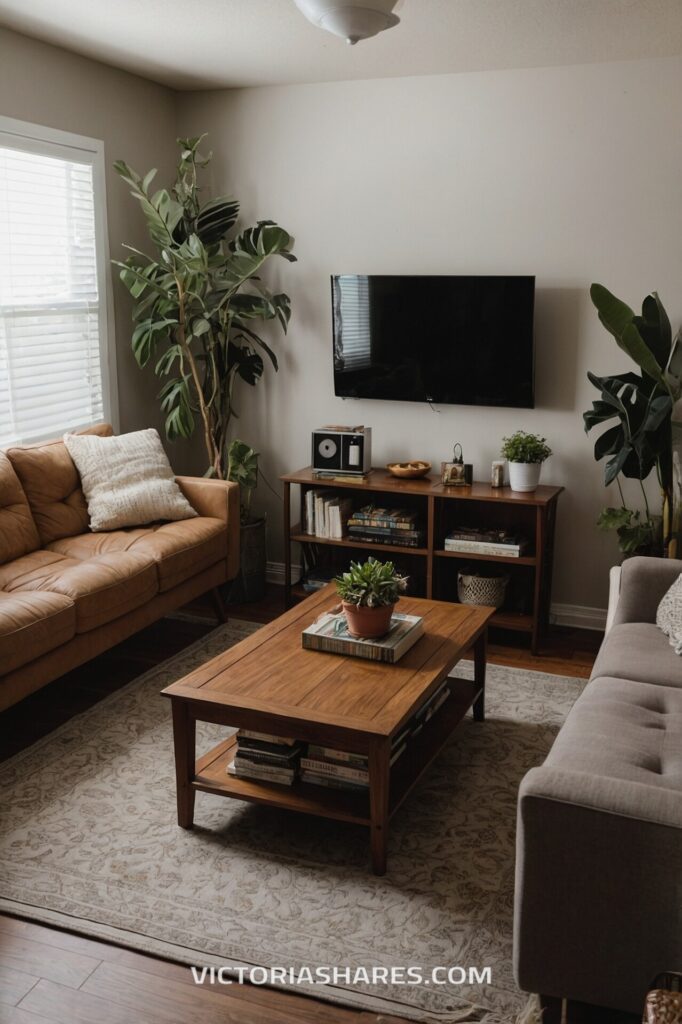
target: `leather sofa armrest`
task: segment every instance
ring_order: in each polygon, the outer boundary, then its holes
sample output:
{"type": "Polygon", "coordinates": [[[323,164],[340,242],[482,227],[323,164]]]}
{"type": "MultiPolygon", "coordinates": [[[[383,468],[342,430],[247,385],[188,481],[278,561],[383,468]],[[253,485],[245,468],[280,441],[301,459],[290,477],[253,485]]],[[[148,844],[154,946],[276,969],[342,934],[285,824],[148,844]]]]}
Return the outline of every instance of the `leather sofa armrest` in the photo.
{"type": "Polygon", "coordinates": [[[531,769],[520,786],[518,810],[514,927],[514,971],[517,984],[524,990],[632,1012],[641,1012],[645,993],[659,963],[682,961],[682,907],[678,899],[682,840],[682,792],[549,766],[531,769]]]}
{"type": "Polygon", "coordinates": [[[682,560],[637,556],[625,560],[621,570],[620,593],[613,624],[632,622],[655,622],[658,605],[666,592],[682,571],[682,560]]]}
{"type": "Polygon", "coordinates": [[[184,495],[199,515],[224,520],[227,528],[227,579],[233,579],[238,574],[240,562],[240,495],[238,483],[210,478],[179,476],[175,478],[184,495]]]}

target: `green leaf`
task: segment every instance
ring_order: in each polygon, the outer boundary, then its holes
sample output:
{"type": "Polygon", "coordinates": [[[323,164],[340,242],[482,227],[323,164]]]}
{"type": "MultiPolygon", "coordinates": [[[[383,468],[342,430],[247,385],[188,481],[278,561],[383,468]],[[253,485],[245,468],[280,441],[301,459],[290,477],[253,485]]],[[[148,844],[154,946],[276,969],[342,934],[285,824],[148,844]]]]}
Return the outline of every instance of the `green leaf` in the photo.
{"type": "Polygon", "coordinates": [[[590,289],[590,297],[598,311],[600,320],[607,329],[618,340],[627,325],[631,323],[635,315],[633,310],[603,286],[597,283],[593,283],[590,289]]]}

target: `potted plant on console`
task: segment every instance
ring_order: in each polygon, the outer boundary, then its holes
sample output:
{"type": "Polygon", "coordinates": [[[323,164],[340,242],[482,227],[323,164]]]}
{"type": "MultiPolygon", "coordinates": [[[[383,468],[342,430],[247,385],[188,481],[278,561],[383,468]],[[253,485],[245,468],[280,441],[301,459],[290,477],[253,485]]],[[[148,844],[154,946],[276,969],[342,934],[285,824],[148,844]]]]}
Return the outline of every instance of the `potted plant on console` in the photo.
{"type": "Polygon", "coordinates": [[[337,592],[341,598],[350,636],[365,638],[377,638],[383,636],[388,632],[394,607],[400,596],[407,589],[407,578],[397,573],[392,562],[381,562],[370,556],[365,563],[351,562],[349,571],[343,573],[335,579],[337,592]]]}
{"type": "Polygon", "coordinates": [[[503,438],[501,454],[509,463],[510,486],[512,490],[520,492],[534,492],[538,487],[542,463],[551,456],[552,452],[546,442],[545,438],[520,430],[510,436],[503,438]]]}

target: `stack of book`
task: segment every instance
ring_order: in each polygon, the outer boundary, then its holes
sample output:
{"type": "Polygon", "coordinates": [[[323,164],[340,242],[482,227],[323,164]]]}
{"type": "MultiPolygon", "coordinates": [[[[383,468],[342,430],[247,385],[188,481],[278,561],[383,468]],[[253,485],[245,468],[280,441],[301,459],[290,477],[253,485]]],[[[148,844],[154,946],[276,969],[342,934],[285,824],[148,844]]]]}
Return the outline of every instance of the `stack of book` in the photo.
{"type": "Polygon", "coordinates": [[[389,509],[369,505],[353,512],[348,521],[348,534],[350,539],[356,539],[366,543],[389,544],[407,547],[420,547],[424,541],[424,531],[417,528],[417,513],[410,510],[401,508],[389,509]]]}
{"type": "Polygon", "coordinates": [[[303,744],[293,738],[274,735],[246,730],[239,730],[237,734],[237,752],[233,760],[227,767],[228,774],[244,778],[249,778],[288,785],[292,784],[297,775],[303,744]]]}
{"type": "Polygon", "coordinates": [[[520,557],[527,545],[527,540],[513,533],[503,530],[488,530],[466,527],[456,527],[447,537],[444,544],[445,550],[466,553],[477,553],[487,555],[501,555],[509,557],[520,557]]]}
{"type": "Polygon", "coordinates": [[[311,490],[306,491],[303,513],[303,532],[309,535],[330,539],[343,539],[346,533],[346,525],[352,513],[352,499],[342,497],[337,494],[330,494],[328,490],[311,490]]]}
{"type": "MultiPolygon", "coordinates": [[[[301,758],[300,781],[333,788],[356,790],[368,789],[369,783],[369,768],[367,755],[349,752],[309,743],[307,755],[301,758]]],[[[409,729],[405,728],[392,742],[390,765],[394,764],[404,752],[406,748],[409,729]]]]}
{"type": "Polygon", "coordinates": [[[366,639],[353,637],[349,634],[346,617],[343,612],[325,612],[302,632],[302,646],[307,649],[335,654],[349,655],[387,663],[395,663],[411,648],[424,633],[423,617],[397,613],[393,613],[389,630],[383,637],[366,639]]]}

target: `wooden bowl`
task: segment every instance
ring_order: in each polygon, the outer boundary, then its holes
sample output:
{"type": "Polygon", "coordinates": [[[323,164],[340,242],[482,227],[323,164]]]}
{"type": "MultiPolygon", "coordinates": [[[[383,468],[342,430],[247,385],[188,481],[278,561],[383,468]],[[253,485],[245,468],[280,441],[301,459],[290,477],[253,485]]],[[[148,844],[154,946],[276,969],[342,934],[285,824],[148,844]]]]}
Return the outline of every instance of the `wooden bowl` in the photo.
{"type": "Polygon", "coordinates": [[[407,462],[387,464],[386,468],[392,475],[402,478],[417,478],[422,477],[428,474],[432,468],[431,463],[420,460],[414,460],[407,462]]]}

